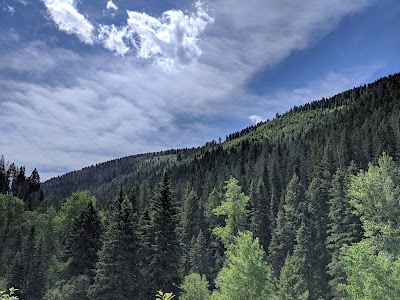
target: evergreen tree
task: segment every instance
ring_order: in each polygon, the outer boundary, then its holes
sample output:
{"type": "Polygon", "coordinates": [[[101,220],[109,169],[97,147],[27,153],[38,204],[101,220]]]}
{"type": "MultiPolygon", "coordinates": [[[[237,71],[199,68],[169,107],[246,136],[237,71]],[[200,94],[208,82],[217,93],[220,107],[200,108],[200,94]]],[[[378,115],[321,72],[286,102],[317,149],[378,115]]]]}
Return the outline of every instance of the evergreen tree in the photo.
{"type": "Polygon", "coordinates": [[[329,278],[327,276],[326,271],[329,259],[325,243],[326,241],[326,233],[328,220],[328,197],[329,187],[326,180],[319,178],[314,178],[311,182],[307,190],[306,195],[308,207],[308,226],[310,230],[310,237],[313,244],[310,263],[312,266],[312,271],[313,277],[309,280],[308,285],[311,299],[318,299],[328,294],[328,282],[329,278]]]}
{"type": "Polygon", "coordinates": [[[182,260],[183,274],[187,274],[190,268],[189,263],[189,254],[190,244],[193,238],[197,237],[201,228],[201,208],[198,197],[192,188],[188,185],[185,190],[183,196],[183,206],[181,214],[181,237],[183,253],[182,254],[182,260]]]}
{"type": "Polygon", "coordinates": [[[225,227],[216,227],[213,231],[214,234],[219,237],[226,247],[231,242],[238,231],[246,229],[247,215],[248,213],[246,207],[249,200],[249,197],[242,192],[241,188],[238,184],[238,180],[231,176],[227,182],[226,180],[225,193],[225,200],[221,204],[221,205],[214,209],[214,214],[219,215],[226,216],[225,221],[225,227]]]}
{"type": "Polygon", "coordinates": [[[96,266],[96,272],[94,284],[89,289],[88,295],[90,299],[96,300],[102,298],[124,300],[136,299],[138,291],[137,280],[139,271],[137,265],[137,252],[138,248],[137,225],[137,217],[133,209],[132,204],[126,196],[121,203],[120,200],[115,201],[114,207],[107,225],[105,233],[103,237],[103,244],[99,253],[99,260],[96,266]]]}
{"type": "Polygon", "coordinates": [[[345,283],[345,274],[343,269],[339,266],[338,261],[340,250],[344,244],[350,245],[361,240],[363,234],[359,218],[354,213],[354,209],[346,192],[352,175],[355,171],[355,166],[351,165],[347,170],[338,169],[334,175],[331,183],[331,187],[329,191],[330,200],[329,201],[329,222],[327,231],[328,235],[326,240],[327,248],[331,257],[331,261],[328,265],[328,273],[331,277],[329,283],[331,287],[333,296],[336,300],[342,298],[337,288],[339,283],[345,283]]]}
{"type": "Polygon", "coordinates": [[[101,244],[101,240],[100,240],[102,228],[101,220],[98,212],[93,202],[89,202],[87,207],[74,222],[72,229],[67,239],[66,246],[66,251],[65,255],[68,260],[68,265],[65,274],[65,279],[70,279],[76,276],[84,275],[88,276],[90,282],[93,283],[95,272],[96,264],[98,260],[98,256],[97,252],[99,251],[101,244]]]}
{"type": "Polygon", "coordinates": [[[292,300],[309,300],[309,292],[305,280],[301,271],[301,265],[294,256],[288,255],[285,260],[284,264],[281,269],[279,281],[277,295],[277,299],[292,300]]]}
{"type": "Polygon", "coordinates": [[[274,269],[275,274],[277,277],[284,262],[286,256],[293,253],[293,248],[295,241],[296,232],[300,226],[307,218],[307,209],[304,192],[304,188],[300,181],[298,176],[294,175],[288,185],[285,192],[284,196],[281,201],[283,201],[279,209],[278,213],[276,229],[273,233],[271,244],[269,248],[269,260],[274,269]]]}
{"type": "Polygon", "coordinates": [[[0,160],[0,194],[7,194],[9,190],[9,178],[7,174],[6,166],[5,162],[4,157],[5,156],[1,155],[0,160]]]}
{"type": "Polygon", "coordinates": [[[37,275],[41,277],[42,271],[40,267],[40,257],[38,257],[38,253],[36,246],[36,230],[34,226],[32,226],[29,231],[27,236],[24,239],[20,251],[18,251],[12,263],[8,276],[8,287],[14,287],[19,290],[15,294],[22,300],[32,299],[30,297],[32,291],[28,290],[33,287],[32,281],[34,281],[36,271],[41,273],[37,275]]]}
{"type": "Polygon", "coordinates": [[[211,274],[212,260],[212,256],[208,248],[206,240],[203,234],[202,230],[200,230],[197,236],[192,238],[191,245],[189,252],[189,268],[190,272],[194,273],[198,273],[203,275],[210,276],[211,274]]]}
{"type": "Polygon", "coordinates": [[[250,201],[251,206],[250,213],[250,228],[253,233],[253,235],[259,237],[261,243],[264,249],[268,249],[270,241],[270,232],[269,215],[270,203],[267,197],[267,192],[264,181],[261,177],[257,182],[257,184],[251,183],[250,194],[251,194],[250,201]]]}
{"type": "Polygon", "coordinates": [[[152,207],[151,224],[151,229],[154,235],[154,243],[152,249],[152,253],[150,265],[150,273],[151,285],[154,289],[154,291],[161,290],[176,292],[181,280],[179,263],[181,258],[180,255],[180,248],[178,230],[179,219],[178,218],[178,212],[172,190],[169,174],[165,171],[157,187],[152,207]]]}
{"type": "Polygon", "coordinates": [[[140,276],[138,279],[138,284],[141,288],[139,290],[139,299],[151,299],[154,295],[154,288],[151,281],[151,261],[153,254],[154,237],[152,225],[149,210],[151,209],[146,207],[142,213],[140,220],[139,227],[139,244],[138,263],[140,276]]]}

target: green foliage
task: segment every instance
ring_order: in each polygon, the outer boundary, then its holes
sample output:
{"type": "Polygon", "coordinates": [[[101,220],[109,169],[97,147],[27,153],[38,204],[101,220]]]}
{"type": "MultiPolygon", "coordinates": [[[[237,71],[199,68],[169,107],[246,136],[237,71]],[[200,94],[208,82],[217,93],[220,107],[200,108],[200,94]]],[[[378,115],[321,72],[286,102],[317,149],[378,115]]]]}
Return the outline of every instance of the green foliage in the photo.
{"type": "Polygon", "coordinates": [[[176,296],[172,294],[174,293],[163,293],[160,289],[156,295],[156,299],[159,300],[169,300],[175,297],[176,296]]]}
{"type": "Polygon", "coordinates": [[[197,273],[192,273],[184,277],[183,282],[180,288],[182,290],[182,294],[180,296],[180,300],[208,300],[211,294],[209,290],[209,284],[205,276],[197,273]]]}
{"type": "Polygon", "coordinates": [[[132,300],[136,298],[137,288],[137,280],[139,273],[137,262],[138,239],[137,234],[137,215],[134,213],[131,201],[126,196],[121,202],[117,200],[111,213],[103,239],[103,244],[99,254],[99,260],[96,266],[96,271],[95,282],[89,289],[88,295],[90,299],[96,300],[105,297],[111,300],[132,300]]]}
{"type": "Polygon", "coordinates": [[[359,300],[363,299],[368,300],[378,299],[383,300],[391,300],[400,299],[400,258],[396,259],[391,255],[384,251],[377,251],[372,239],[368,239],[350,246],[344,246],[340,257],[340,263],[347,275],[347,283],[339,285],[339,289],[345,294],[345,299],[352,300],[359,300]]]}
{"type": "Polygon", "coordinates": [[[248,213],[246,209],[247,204],[250,198],[242,192],[241,188],[238,184],[238,180],[231,176],[227,182],[226,180],[225,191],[225,200],[221,204],[213,210],[215,215],[220,215],[225,216],[225,227],[216,227],[212,232],[221,239],[225,246],[229,245],[229,244],[240,230],[245,230],[246,228],[247,215],[248,213]]]}
{"type": "Polygon", "coordinates": [[[63,239],[65,239],[68,233],[71,229],[76,218],[78,218],[81,214],[88,206],[89,203],[92,202],[94,206],[96,203],[96,198],[88,191],[84,191],[82,192],[77,192],[72,194],[66,201],[62,206],[60,210],[57,215],[58,228],[60,229],[60,232],[64,234],[63,239]]]}
{"type": "Polygon", "coordinates": [[[163,289],[176,292],[181,280],[180,267],[180,263],[181,257],[178,230],[178,226],[179,222],[177,205],[174,198],[169,175],[166,171],[160,180],[156,190],[150,213],[151,221],[151,230],[153,234],[153,241],[149,269],[149,274],[151,286],[156,289],[163,289]]]}
{"type": "Polygon", "coordinates": [[[345,272],[338,262],[341,247],[344,245],[350,245],[361,240],[363,231],[362,232],[361,224],[359,217],[355,215],[354,210],[347,195],[347,191],[352,175],[355,171],[355,166],[353,165],[346,170],[339,169],[334,175],[331,183],[331,187],[329,193],[330,198],[329,203],[329,222],[327,231],[328,235],[326,240],[327,248],[331,256],[331,260],[328,265],[328,272],[331,277],[331,279],[329,283],[332,289],[333,296],[337,299],[342,298],[337,288],[338,284],[345,282],[345,272]]]}
{"type": "Polygon", "coordinates": [[[95,207],[93,202],[89,202],[86,209],[77,217],[67,238],[65,256],[68,260],[68,263],[64,278],[69,279],[75,276],[83,275],[87,275],[92,281],[94,277],[94,271],[98,258],[97,252],[99,251],[101,244],[102,223],[96,207],[95,207]]]}
{"type": "Polygon", "coordinates": [[[15,291],[17,291],[17,289],[15,289],[12,287],[10,288],[8,293],[5,291],[0,291],[0,300],[16,300],[20,299],[18,297],[14,295],[15,291]]]}
{"type": "Polygon", "coordinates": [[[277,299],[294,300],[309,300],[309,292],[307,288],[307,283],[305,279],[304,275],[302,271],[303,263],[300,258],[294,256],[288,255],[286,258],[281,270],[280,275],[277,292],[277,299]]]}
{"type": "Polygon", "coordinates": [[[265,261],[265,254],[259,242],[258,238],[253,239],[251,231],[239,232],[230,245],[229,243],[226,253],[226,262],[224,266],[218,274],[216,281],[216,285],[217,289],[213,292],[212,299],[227,300],[231,299],[240,300],[262,300],[267,299],[274,294],[274,281],[271,269],[265,261]]]}
{"type": "Polygon", "coordinates": [[[8,262],[12,260],[16,250],[16,245],[18,242],[18,235],[21,229],[23,218],[24,205],[23,201],[17,198],[10,195],[6,195],[0,194],[0,277],[5,276],[8,270],[9,266],[8,262]]]}
{"type": "Polygon", "coordinates": [[[392,158],[385,154],[379,158],[377,166],[370,164],[367,172],[362,171],[352,179],[349,190],[349,194],[351,198],[351,202],[360,217],[366,237],[373,238],[375,242],[379,245],[380,249],[393,253],[400,254],[400,169],[394,162],[392,158]]]}
{"type": "Polygon", "coordinates": [[[284,197],[281,200],[281,204],[279,208],[276,224],[276,228],[273,232],[271,243],[269,249],[269,256],[268,258],[274,270],[276,277],[278,277],[280,269],[284,262],[286,255],[293,253],[293,247],[295,243],[296,233],[301,224],[307,217],[307,207],[305,199],[305,194],[304,187],[301,183],[299,177],[295,174],[290,181],[286,189],[284,197]]]}

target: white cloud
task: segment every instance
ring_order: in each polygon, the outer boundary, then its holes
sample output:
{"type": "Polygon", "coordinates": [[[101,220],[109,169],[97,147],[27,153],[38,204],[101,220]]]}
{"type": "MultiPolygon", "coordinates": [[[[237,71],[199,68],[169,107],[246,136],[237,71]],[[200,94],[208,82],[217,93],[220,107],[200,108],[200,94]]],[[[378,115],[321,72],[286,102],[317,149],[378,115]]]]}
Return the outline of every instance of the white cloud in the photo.
{"type": "Polygon", "coordinates": [[[125,27],[117,28],[113,25],[109,26],[110,25],[101,25],[99,28],[99,32],[98,39],[102,42],[104,47],[114,52],[119,55],[124,55],[131,50],[126,45],[124,41],[129,30],[125,27]]]}
{"type": "Polygon", "coordinates": [[[211,17],[202,3],[199,2],[195,4],[196,12],[186,14],[179,10],[170,10],[163,13],[160,18],[153,17],[145,13],[141,13],[134,11],[127,11],[128,16],[127,25],[118,28],[113,25],[100,25],[99,39],[107,49],[114,51],[119,55],[123,55],[129,52],[134,53],[141,58],[154,60],[159,65],[169,70],[178,68],[183,65],[189,65],[198,59],[202,52],[199,45],[199,38],[207,26],[215,21],[211,17]]]}
{"type": "Polygon", "coordinates": [[[76,6],[76,0],[42,0],[44,3],[49,13],[51,18],[57,25],[59,29],[69,34],[76,34],[82,42],[89,44],[93,44],[94,42],[93,36],[94,26],[81,14],[77,11],[76,6]]]}
{"type": "MultiPolygon", "coordinates": [[[[201,2],[195,3],[196,13],[185,13],[179,10],[170,10],[163,13],[160,18],[153,17],[143,12],[127,11],[128,18],[126,26],[118,27],[113,24],[109,25],[101,24],[94,26],[84,16],[77,11],[75,0],[43,0],[53,20],[62,31],[75,34],[85,43],[92,44],[99,42],[106,48],[121,56],[133,52],[138,57],[152,60],[165,69],[172,70],[192,63],[198,59],[202,52],[199,45],[199,38],[207,26],[215,21],[201,2]],[[97,39],[93,36],[97,30],[97,39]]],[[[107,9],[116,11],[118,7],[111,1],[107,1],[107,9]]]]}
{"type": "Polygon", "coordinates": [[[181,11],[170,10],[163,13],[159,19],[150,16],[145,13],[141,13],[133,11],[128,11],[128,19],[127,21],[131,35],[131,40],[137,51],[138,56],[144,58],[155,58],[159,64],[167,68],[173,68],[180,65],[187,65],[192,63],[200,56],[202,52],[198,44],[199,35],[204,32],[207,25],[215,21],[208,13],[202,4],[199,1],[196,5],[197,13],[185,14],[181,11]]]}
{"type": "MultiPolygon", "coordinates": [[[[53,175],[55,170],[71,170],[95,163],[130,154],[203,144],[207,141],[229,133],[212,125],[212,121],[221,118],[242,120],[255,113],[266,118],[301,102],[317,99],[367,78],[371,71],[350,72],[345,77],[333,72],[325,80],[291,90],[261,96],[252,94],[244,87],[254,74],[283,60],[294,51],[306,48],[334,29],[341,18],[366,6],[366,1],[325,0],[294,1],[238,0],[210,0],[208,5],[213,8],[216,22],[205,31],[212,18],[201,8],[193,13],[172,11],[159,18],[152,17],[144,13],[132,12],[128,17],[130,21],[125,26],[104,25],[88,31],[93,42],[102,42],[103,46],[120,55],[96,52],[81,59],[62,55],[62,49],[52,50],[33,45],[30,50],[17,52],[18,59],[7,63],[10,53],[0,63],[0,72],[8,67],[21,72],[25,72],[24,66],[34,65],[33,73],[49,72],[47,76],[63,74],[56,82],[36,83],[31,76],[25,80],[14,80],[4,76],[0,81],[0,130],[3,134],[0,147],[6,158],[31,167],[38,167],[43,179],[53,175]],[[176,65],[188,64],[182,70],[166,74],[153,65],[142,62],[145,57],[159,59],[161,63],[176,65]],[[64,75],[73,73],[74,82],[64,82],[71,77],[64,75]],[[200,41],[201,33],[208,36],[200,41]],[[127,54],[136,49],[135,56],[127,54]],[[354,75],[363,73],[360,79],[354,75]]],[[[73,2],[64,0],[77,12],[73,2]]]]}
{"type": "Polygon", "coordinates": [[[109,0],[107,3],[106,7],[110,12],[110,10],[117,11],[118,9],[118,7],[114,4],[112,0],[109,0]]]}
{"type": "Polygon", "coordinates": [[[249,117],[249,119],[252,123],[257,124],[261,122],[265,122],[267,120],[257,115],[253,115],[249,117]]]}

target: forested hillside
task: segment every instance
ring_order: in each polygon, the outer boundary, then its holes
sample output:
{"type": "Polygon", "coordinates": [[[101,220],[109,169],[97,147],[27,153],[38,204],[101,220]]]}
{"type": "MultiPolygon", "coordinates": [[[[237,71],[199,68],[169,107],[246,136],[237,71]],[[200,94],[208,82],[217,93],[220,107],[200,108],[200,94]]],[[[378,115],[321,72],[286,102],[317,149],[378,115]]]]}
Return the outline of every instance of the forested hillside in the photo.
{"type": "Polygon", "coordinates": [[[171,292],[181,300],[270,299],[400,299],[400,293],[400,166],[400,73],[332,97],[294,108],[282,116],[227,136],[224,142],[211,142],[200,148],[184,149],[126,157],[73,172],[35,186],[35,191],[26,196],[18,192],[17,176],[10,176],[4,163],[0,173],[6,180],[0,195],[0,289],[13,286],[19,290],[15,293],[21,300],[84,299],[154,299],[157,291],[171,292]],[[29,200],[42,190],[46,194],[33,202],[29,200]]]}
{"type": "Polygon", "coordinates": [[[279,197],[294,173],[298,174],[302,183],[307,187],[314,177],[318,177],[323,164],[327,164],[328,170],[332,175],[336,169],[348,166],[352,160],[358,168],[365,169],[370,161],[376,161],[383,151],[397,159],[400,151],[400,127],[399,123],[400,109],[399,97],[400,93],[400,74],[378,80],[374,83],[353,89],[332,97],[294,108],[287,113],[274,119],[229,135],[224,143],[211,142],[200,148],[172,150],[158,153],[152,153],[126,157],[103,163],[64,175],[45,182],[42,187],[47,196],[54,195],[63,200],[77,190],[91,190],[101,204],[109,202],[114,196],[119,184],[127,191],[134,185],[144,195],[156,184],[165,169],[169,171],[175,191],[179,198],[186,183],[190,182],[200,199],[205,199],[215,186],[220,188],[230,175],[238,177],[245,191],[249,191],[251,181],[255,182],[262,176],[279,197]]]}

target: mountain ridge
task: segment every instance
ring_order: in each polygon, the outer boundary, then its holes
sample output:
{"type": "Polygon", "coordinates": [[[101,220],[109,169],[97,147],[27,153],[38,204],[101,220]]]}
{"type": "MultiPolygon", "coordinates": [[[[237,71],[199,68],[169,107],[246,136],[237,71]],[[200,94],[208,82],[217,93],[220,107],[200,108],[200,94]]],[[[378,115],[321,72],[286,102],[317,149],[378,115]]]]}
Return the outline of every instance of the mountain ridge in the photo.
{"type": "MultiPolygon", "coordinates": [[[[176,169],[187,169],[210,156],[218,157],[220,151],[227,154],[240,148],[239,152],[246,152],[244,148],[251,147],[255,144],[261,144],[261,148],[267,145],[284,145],[298,139],[303,140],[309,136],[310,132],[319,131],[326,127],[330,131],[340,124],[348,122],[356,113],[367,114],[373,114],[389,104],[397,109],[396,102],[399,92],[400,73],[396,73],[379,79],[372,83],[367,84],[348,90],[326,99],[317,100],[300,106],[295,106],[285,113],[277,116],[273,119],[250,126],[240,131],[227,135],[223,143],[213,141],[206,143],[203,147],[177,149],[133,155],[119,158],[87,167],[77,171],[73,171],[49,180],[42,184],[43,190],[47,196],[53,195],[63,199],[68,197],[73,191],[90,189],[95,195],[103,200],[102,192],[107,191],[106,197],[112,197],[110,190],[119,185],[130,186],[136,181],[147,181],[152,186],[165,168],[174,174],[176,169]],[[382,98],[377,94],[383,94],[382,98]],[[396,94],[392,95],[393,90],[396,94]]],[[[255,177],[260,176],[260,170],[255,171],[255,177]]],[[[247,168],[246,162],[242,162],[242,168],[247,168]]],[[[232,169],[232,173],[238,174],[237,170],[232,169]]],[[[249,185],[244,184],[245,191],[249,185]]],[[[332,139],[340,140],[340,136],[332,139]]],[[[360,167],[365,167],[362,162],[360,167]]]]}

